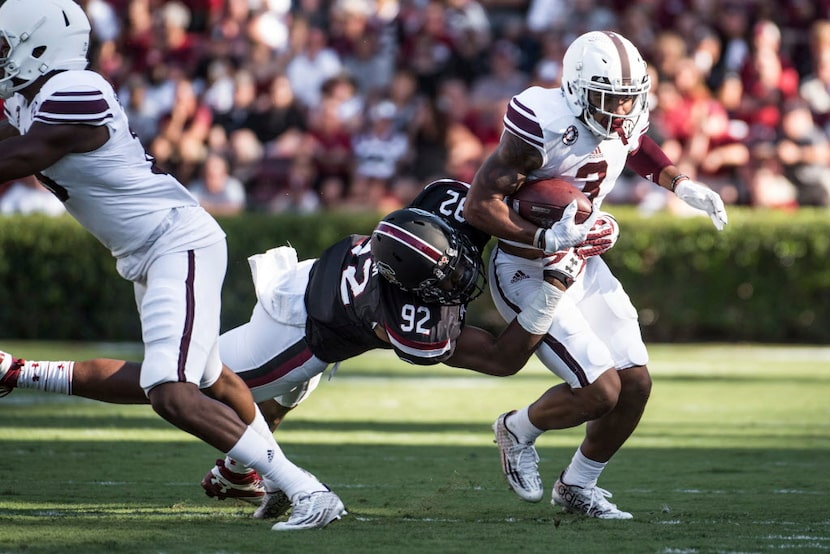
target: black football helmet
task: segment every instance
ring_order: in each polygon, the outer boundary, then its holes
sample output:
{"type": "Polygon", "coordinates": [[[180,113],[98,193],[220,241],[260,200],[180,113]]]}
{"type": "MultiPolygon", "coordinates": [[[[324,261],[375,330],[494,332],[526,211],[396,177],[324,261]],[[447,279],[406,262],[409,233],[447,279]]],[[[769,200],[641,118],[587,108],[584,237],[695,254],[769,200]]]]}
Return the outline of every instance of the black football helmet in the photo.
{"type": "Polygon", "coordinates": [[[483,292],[486,281],[480,253],[466,236],[453,228],[437,215],[417,208],[406,208],[395,211],[384,217],[374,230],[371,237],[371,250],[378,271],[385,279],[406,291],[413,292],[426,302],[447,305],[467,304],[483,292]]]}

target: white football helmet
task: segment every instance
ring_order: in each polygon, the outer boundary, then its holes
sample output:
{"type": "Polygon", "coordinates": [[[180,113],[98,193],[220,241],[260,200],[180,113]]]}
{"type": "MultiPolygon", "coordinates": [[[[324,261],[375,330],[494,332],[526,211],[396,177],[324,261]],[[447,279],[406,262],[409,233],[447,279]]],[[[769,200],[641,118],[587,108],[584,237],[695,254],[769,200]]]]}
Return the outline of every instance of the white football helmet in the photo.
{"type": "Polygon", "coordinates": [[[595,31],[581,35],[567,49],[563,58],[562,89],[574,115],[582,120],[600,138],[630,138],[637,121],[648,114],[647,103],[650,81],[646,63],[635,46],[627,39],[616,33],[608,31],[595,31]]]}
{"type": "Polygon", "coordinates": [[[6,0],[0,7],[0,59],[0,98],[7,99],[14,93],[26,87],[43,75],[55,69],[83,69],[88,65],[87,52],[90,40],[90,23],[83,9],[72,0],[6,0]]]}

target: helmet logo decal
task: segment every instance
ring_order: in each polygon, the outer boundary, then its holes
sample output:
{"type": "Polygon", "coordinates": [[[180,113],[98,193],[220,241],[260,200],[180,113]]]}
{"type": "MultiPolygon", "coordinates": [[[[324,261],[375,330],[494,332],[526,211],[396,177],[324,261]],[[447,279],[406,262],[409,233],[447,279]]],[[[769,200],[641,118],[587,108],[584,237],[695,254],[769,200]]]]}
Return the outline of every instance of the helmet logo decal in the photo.
{"type": "Polygon", "coordinates": [[[626,137],[631,136],[633,132],[634,128],[634,123],[631,119],[625,118],[622,124],[622,128],[626,137]]]}
{"type": "Polygon", "coordinates": [[[387,280],[393,284],[400,285],[400,282],[396,279],[395,275],[395,271],[388,264],[381,262],[376,262],[376,267],[379,274],[387,280]]]}
{"type": "Polygon", "coordinates": [[[566,130],[563,136],[562,140],[564,145],[571,146],[577,141],[579,133],[577,127],[574,125],[570,125],[566,130]]]}

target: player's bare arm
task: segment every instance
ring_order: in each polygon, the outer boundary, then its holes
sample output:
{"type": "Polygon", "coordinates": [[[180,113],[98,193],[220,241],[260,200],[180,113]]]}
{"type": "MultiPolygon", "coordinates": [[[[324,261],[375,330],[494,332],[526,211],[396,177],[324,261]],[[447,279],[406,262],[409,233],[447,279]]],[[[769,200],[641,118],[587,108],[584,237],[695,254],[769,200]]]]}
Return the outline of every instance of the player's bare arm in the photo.
{"type": "Polygon", "coordinates": [[[11,125],[7,119],[3,119],[0,123],[0,141],[3,141],[9,138],[19,136],[19,133],[15,127],[11,125]]]}
{"type": "Polygon", "coordinates": [[[450,366],[468,369],[484,374],[501,377],[511,376],[521,370],[535,351],[539,343],[544,335],[530,335],[514,319],[500,335],[496,337],[486,330],[470,326],[465,326],[457,340],[457,344],[453,354],[445,363],[450,366]]]}
{"type": "Polygon", "coordinates": [[[512,320],[506,328],[496,337],[486,330],[469,326],[464,327],[457,341],[453,355],[444,363],[454,367],[461,367],[494,376],[511,376],[521,370],[536,350],[547,333],[555,308],[567,286],[557,278],[546,274],[544,278],[545,282],[535,298],[530,302],[522,314],[512,320]]]}
{"type": "Polygon", "coordinates": [[[22,178],[39,172],[51,166],[68,154],[90,152],[102,146],[109,138],[109,133],[106,127],[99,127],[87,125],[53,125],[34,123],[25,135],[13,135],[4,140],[0,152],[0,178],[7,180],[22,178]]]}
{"type": "Polygon", "coordinates": [[[504,197],[514,192],[525,182],[527,174],[541,166],[542,160],[540,153],[534,148],[511,133],[507,132],[502,135],[498,146],[491,155],[487,157],[474,178],[465,203],[464,216],[469,223],[495,236],[528,244],[532,243],[538,228],[535,224],[525,220],[511,210],[503,201],[504,197]]]}

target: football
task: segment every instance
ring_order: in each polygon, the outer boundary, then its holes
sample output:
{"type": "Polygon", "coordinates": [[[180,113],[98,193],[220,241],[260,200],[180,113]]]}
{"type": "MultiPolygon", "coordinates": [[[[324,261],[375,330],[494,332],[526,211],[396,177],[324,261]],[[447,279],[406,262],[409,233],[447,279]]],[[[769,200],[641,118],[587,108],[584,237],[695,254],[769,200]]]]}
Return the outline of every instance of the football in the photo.
{"type": "Polygon", "coordinates": [[[561,219],[564,210],[572,201],[576,200],[578,209],[575,219],[578,224],[584,222],[592,212],[593,207],[589,198],[569,181],[562,178],[549,178],[526,182],[516,193],[508,196],[508,203],[512,209],[524,218],[544,228],[548,228],[561,219]]]}

